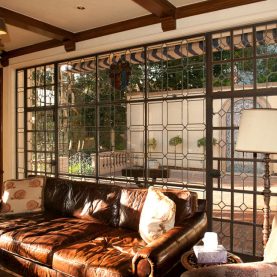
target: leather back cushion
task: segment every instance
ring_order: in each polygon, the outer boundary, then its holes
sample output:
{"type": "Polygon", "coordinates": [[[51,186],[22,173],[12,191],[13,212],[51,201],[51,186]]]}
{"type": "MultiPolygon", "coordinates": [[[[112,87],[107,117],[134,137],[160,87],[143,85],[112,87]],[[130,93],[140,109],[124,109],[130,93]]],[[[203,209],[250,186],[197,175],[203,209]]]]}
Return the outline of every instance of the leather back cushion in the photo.
{"type": "Polygon", "coordinates": [[[118,187],[108,186],[99,186],[89,189],[87,188],[82,192],[79,190],[77,194],[73,193],[68,198],[68,202],[70,202],[70,215],[82,219],[91,219],[95,218],[107,223],[113,226],[118,226],[119,218],[119,207],[120,191],[118,187]]]}
{"type": "Polygon", "coordinates": [[[141,212],[147,195],[147,190],[145,189],[137,189],[125,188],[121,190],[120,207],[120,213],[119,226],[123,228],[128,228],[134,230],[139,230],[139,224],[141,212]]]}
{"type": "MultiPolygon", "coordinates": [[[[119,226],[123,228],[128,228],[134,230],[139,230],[139,225],[140,217],[144,202],[146,198],[147,194],[147,189],[140,189],[124,188],[121,193],[120,204],[120,209],[119,226]]],[[[173,200],[176,205],[175,225],[179,225],[183,223],[186,219],[194,215],[198,208],[198,200],[197,193],[185,190],[170,189],[166,190],[162,189],[161,191],[168,197],[173,200]]]]}
{"type": "Polygon", "coordinates": [[[45,210],[52,213],[57,214],[63,215],[65,211],[65,199],[67,195],[70,188],[70,185],[68,180],[49,178],[47,176],[44,192],[44,206],[45,210]]]}
{"type": "Polygon", "coordinates": [[[120,188],[115,186],[105,185],[99,185],[89,182],[75,181],[59,179],[48,178],[46,183],[45,194],[45,209],[51,212],[61,214],[65,216],[73,216],[81,219],[85,219],[89,220],[95,218],[114,226],[118,226],[119,216],[119,210],[120,188]]]}
{"type": "Polygon", "coordinates": [[[175,202],[176,206],[175,225],[177,225],[182,224],[185,220],[186,219],[194,215],[194,214],[198,209],[198,196],[196,192],[194,192],[186,190],[176,190],[170,189],[168,190],[164,190],[163,193],[168,197],[175,202]]]}

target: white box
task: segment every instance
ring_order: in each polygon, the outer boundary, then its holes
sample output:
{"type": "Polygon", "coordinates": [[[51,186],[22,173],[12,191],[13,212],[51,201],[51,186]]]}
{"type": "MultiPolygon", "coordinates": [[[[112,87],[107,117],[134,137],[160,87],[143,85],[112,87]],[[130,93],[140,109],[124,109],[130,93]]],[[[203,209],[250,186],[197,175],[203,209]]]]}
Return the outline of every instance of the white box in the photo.
{"type": "Polygon", "coordinates": [[[209,251],[204,250],[204,246],[195,245],[193,248],[195,255],[199,264],[207,264],[222,263],[226,263],[227,261],[227,250],[222,246],[224,245],[218,245],[217,250],[209,251]]]}

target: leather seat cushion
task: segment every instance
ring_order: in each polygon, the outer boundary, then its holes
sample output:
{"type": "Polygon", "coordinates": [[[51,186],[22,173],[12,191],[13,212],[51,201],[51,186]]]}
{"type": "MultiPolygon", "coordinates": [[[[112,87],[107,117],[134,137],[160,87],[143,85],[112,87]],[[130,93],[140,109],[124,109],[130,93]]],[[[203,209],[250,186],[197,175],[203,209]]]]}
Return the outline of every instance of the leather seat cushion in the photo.
{"type": "Polygon", "coordinates": [[[51,266],[52,262],[53,253],[58,250],[87,237],[93,238],[104,232],[108,231],[111,227],[95,220],[94,222],[72,218],[58,218],[34,225],[18,229],[5,233],[0,236],[0,248],[23,257],[51,266]]]}
{"type": "Polygon", "coordinates": [[[7,273],[5,273],[1,270],[0,276],[3,277],[21,276],[28,277],[34,276],[39,277],[66,277],[64,274],[58,273],[54,270],[46,266],[36,263],[8,252],[1,250],[0,251],[0,260],[1,264],[0,268],[2,269],[2,265],[3,266],[7,269],[8,269],[14,273],[17,273],[18,275],[11,274],[7,273]]]}
{"type": "Polygon", "coordinates": [[[146,245],[137,232],[117,228],[109,231],[103,235],[97,237],[97,238],[83,242],[77,243],[69,246],[56,252],[53,257],[53,268],[59,271],[74,277],[97,276],[130,276],[132,272],[132,259],[138,250],[142,248],[146,245]]]}
{"type": "Polygon", "coordinates": [[[23,227],[32,226],[48,220],[56,217],[51,215],[39,212],[39,213],[22,214],[8,215],[1,215],[0,218],[0,235],[7,232],[14,230],[19,229],[23,227]]]}

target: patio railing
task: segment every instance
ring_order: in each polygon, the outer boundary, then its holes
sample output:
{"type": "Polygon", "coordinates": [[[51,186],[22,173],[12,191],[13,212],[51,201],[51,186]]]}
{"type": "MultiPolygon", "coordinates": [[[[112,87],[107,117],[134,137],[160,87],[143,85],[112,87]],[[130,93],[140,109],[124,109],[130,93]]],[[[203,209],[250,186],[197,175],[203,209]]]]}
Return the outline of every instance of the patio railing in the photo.
{"type": "MultiPolygon", "coordinates": [[[[78,152],[70,157],[64,156],[59,157],[59,168],[60,172],[74,174],[95,175],[96,161],[96,153],[89,154],[91,155],[80,152],[78,152]]],[[[99,162],[99,170],[98,174],[101,175],[112,174],[116,172],[121,172],[122,169],[132,165],[133,161],[133,154],[129,153],[125,151],[105,151],[107,152],[102,152],[98,154],[99,162]]]]}
{"type": "MultiPolygon", "coordinates": [[[[113,151],[106,151],[108,152],[103,152],[99,153],[99,175],[103,175],[116,172],[121,172],[122,169],[127,167],[131,165],[133,161],[133,154],[129,153],[125,151],[117,151],[111,152],[113,151]]],[[[91,154],[92,158],[92,163],[95,163],[96,154],[91,154]]]]}

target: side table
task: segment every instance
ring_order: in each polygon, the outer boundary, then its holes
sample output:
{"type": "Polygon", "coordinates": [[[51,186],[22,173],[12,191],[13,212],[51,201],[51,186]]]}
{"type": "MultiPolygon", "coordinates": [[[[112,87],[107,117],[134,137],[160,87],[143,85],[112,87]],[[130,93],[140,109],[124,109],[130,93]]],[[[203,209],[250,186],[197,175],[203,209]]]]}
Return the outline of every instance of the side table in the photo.
{"type": "MultiPolygon", "coordinates": [[[[197,259],[195,255],[193,250],[192,250],[183,254],[181,258],[181,262],[184,267],[187,271],[189,271],[200,268],[216,265],[220,265],[222,263],[204,264],[199,264],[197,263],[197,259]]],[[[229,264],[242,263],[243,261],[237,256],[229,252],[227,252],[227,264],[229,264]]]]}
{"type": "MultiPolygon", "coordinates": [[[[144,177],[146,176],[145,171],[146,170],[142,167],[131,167],[129,168],[125,168],[121,170],[121,172],[122,176],[131,177],[133,177],[136,184],[138,184],[138,186],[141,186],[140,181],[139,183],[138,178],[144,177]]],[[[156,182],[156,179],[159,178],[169,178],[169,169],[161,167],[157,169],[147,169],[147,176],[152,179],[153,182],[156,182]]]]}

